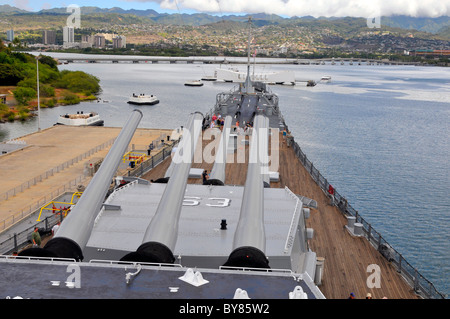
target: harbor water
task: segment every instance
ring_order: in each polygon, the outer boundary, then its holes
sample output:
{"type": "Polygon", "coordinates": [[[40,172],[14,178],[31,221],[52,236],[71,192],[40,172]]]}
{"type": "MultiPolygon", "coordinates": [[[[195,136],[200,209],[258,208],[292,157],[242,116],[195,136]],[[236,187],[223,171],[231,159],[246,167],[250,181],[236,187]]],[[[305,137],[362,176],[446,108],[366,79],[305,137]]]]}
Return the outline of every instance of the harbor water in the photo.
{"type": "MultiPolygon", "coordinates": [[[[297,81],[295,86],[273,85],[270,89],[279,95],[281,110],[295,140],[317,169],[349,202],[395,249],[442,293],[450,294],[450,236],[447,230],[450,225],[450,161],[450,69],[437,67],[352,64],[327,65],[256,65],[256,73],[273,72],[287,70],[294,71],[297,81]],[[319,81],[322,76],[332,76],[329,83],[320,82],[314,87],[307,87],[305,80],[319,81]]],[[[186,124],[189,114],[195,111],[207,112],[213,107],[217,93],[229,90],[237,84],[205,81],[203,87],[186,87],[184,83],[214,73],[215,68],[227,68],[231,65],[160,63],[73,63],[60,66],[60,69],[85,71],[98,77],[102,88],[99,97],[108,103],[86,102],[75,105],[41,109],[39,122],[42,129],[53,126],[60,114],[95,111],[100,114],[106,126],[121,127],[132,110],[138,108],[144,113],[139,128],[175,128],[186,124]],[[134,93],[156,94],[161,103],[154,105],[139,106],[127,104],[128,97],[134,93]]],[[[39,118],[33,117],[26,122],[0,123],[0,141],[6,141],[37,131],[39,118]]],[[[232,65],[245,72],[245,65],[232,65]]]]}

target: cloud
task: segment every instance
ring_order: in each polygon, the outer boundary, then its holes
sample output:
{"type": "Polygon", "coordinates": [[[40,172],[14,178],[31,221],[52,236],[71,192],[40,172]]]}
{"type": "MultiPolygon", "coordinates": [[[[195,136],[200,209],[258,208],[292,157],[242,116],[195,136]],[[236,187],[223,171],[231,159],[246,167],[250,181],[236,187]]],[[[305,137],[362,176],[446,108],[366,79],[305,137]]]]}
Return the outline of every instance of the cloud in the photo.
{"type": "Polygon", "coordinates": [[[309,15],[317,17],[322,16],[332,16],[341,17],[345,16],[364,17],[372,17],[376,15],[384,16],[395,15],[407,15],[417,17],[425,17],[450,16],[450,0],[122,0],[129,2],[149,2],[158,3],[162,9],[179,10],[191,9],[199,12],[218,13],[268,13],[286,16],[304,16],[309,15]]]}
{"type": "Polygon", "coordinates": [[[30,11],[34,10],[29,6],[29,0],[14,0],[14,6],[20,9],[30,11]]]}
{"type": "Polygon", "coordinates": [[[52,7],[50,3],[47,2],[42,4],[41,9],[45,10],[46,9],[51,9],[51,7],[52,7]]]}

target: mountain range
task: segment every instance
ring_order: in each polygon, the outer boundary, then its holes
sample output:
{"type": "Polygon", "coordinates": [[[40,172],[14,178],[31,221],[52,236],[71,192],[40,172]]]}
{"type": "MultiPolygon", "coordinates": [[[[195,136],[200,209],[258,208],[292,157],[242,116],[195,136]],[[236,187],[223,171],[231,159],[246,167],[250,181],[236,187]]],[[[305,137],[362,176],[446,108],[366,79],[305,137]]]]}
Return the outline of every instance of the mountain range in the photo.
{"type": "MultiPolygon", "coordinates": [[[[121,14],[129,14],[144,18],[148,18],[157,23],[168,24],[182,24],[195,26],[213,23],[225,20],[234,21],[247,21],[249,15],[224,15],[220,16],[202,13],[186,14],[175,14],[159,13],[153,9],[141,10],[132,9],[126,10],[118,7],[108,8],[102,8],[91,6],[85,6],[81,8],[81,14],[106,14],[110,13],[121,14]]],[[[448,35],[450,32],[450,16],[443,16],[434,18],[422,17],[413,17],[402,15],[397,16],[381,17],[381,25],[385,26],[431,33],[448,35]]],[[[331,17],[320,17],[316,18],[311,16],[286,18],[273,14],[258,13],[260,14],[251,14],[253,22],[258,26],[269,24],[279,24],[302,21],[307,21],[311,22],[319,20],[335,20],[343,18],[331,17]]],[[[31,12],[8,5],[0,5],[0,14],[68,14],[65,8],[57,8],[42,10],[38,12],[31,12]]]]}
{"type": "MultiPolygon", "coordinates": [[[[366,18],[359,17],[320,17],[316,18],[311,16],[285,18],[277,15],[261,13],[248,15],[223,15],[219,16],[205,13],[181,14],[160,13],[152,9],[142,10],[131,9],[127,10],[118,7],[110,8],[102,8],[91,6],[80,7],[81,14],[85,16],[86,25],[90,27],[98,26],[99,21],[121,21],[122,25],[137,23],[146,24],[178,25],[197,26],[216,24],[222,22],[246,22],[251,15],[254,26],[258,27],[269,25],[287,26],[292,25],[303,25],[311,27],[327,27],[342,30],[344,34],[354,32],[362,27],[366,26],[366,18]]],[[[423,38],[436,36],[445,40],[450,40],[450,16],[444,16],[433,18],[398,15],[397,16],[381,17],[381,27],[387,29],[394,29],[419,33],[414,35],[423,38]]],[[[8,5],[0,5],[0,17],[18,18],[13,22],[23,26],[39,25],[41,27],[55,27],[57,23],[53,16],[68,15],[67,8],[55,8],[32,12],[24,10],[8,5]],[[33,20],[27,19],[27,16],[33,16],[33,20]]]]}

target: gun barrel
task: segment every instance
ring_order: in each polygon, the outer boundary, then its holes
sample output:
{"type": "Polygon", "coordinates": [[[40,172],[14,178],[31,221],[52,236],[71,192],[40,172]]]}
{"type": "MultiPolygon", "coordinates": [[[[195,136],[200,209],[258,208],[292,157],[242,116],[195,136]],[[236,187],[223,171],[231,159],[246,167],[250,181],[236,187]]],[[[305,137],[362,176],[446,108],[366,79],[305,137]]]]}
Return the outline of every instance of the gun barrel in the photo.
{"type": "Polygon", "coordinates": [[[57,234],[47,243],[43,249],[36,249],[22,252],[22,255],[29,256],[35,254],[42,256],[46,256],[67,258],[83,259],[82,251],[85,247],[90,237],[96,216],[100,210],[112,181],[122,158],[142,118],[142,112],[138,110],[134,110],[131,114],[102,163],[99,169],[96,173],[71,212],[62,222],[57,234]]]}
{"type": "Polygon", "coordinates": [[[183,137],[177,150],[172,160],[175,164],[168,182],[157,208],[156,212],[146,230],[142,243],[135,252],[126,255],[120,260],[127,261],[139,261],[163,263],[173,263],[175,260],[173,253],[178,236],[178,225],[182,207],[187,181],[195,150],[201,133],[203,116],[201,113],[197,112],[191,116],[187,130],[183,133],[183,137]]]}
{"type": "Polygon", "coordinates": [[[267,136],[267,123],[264,116],[256,115],[254,123],[254,127],[250,149],[248,169],[241,206],[240,215],[234,237],[233,246],[233,250],[224,266],[233,266],[259,268],[269,268],[267,259],[265,255],[265,246],[266,242],[265,238],[264,215],[264,198],[263,169],[262,160],[258,153],[264,149],[264,136],[267,136]]]}
{"type": "Polygon", "coordinates": [[[215,180],[220,181],[223,185],[225,182],[225,172],[228,146],[229,144],[230,135],[232,120],[232,116],[226,116],[225,118],[223,130],[221,135],[221,139],[218,147],[213,168],[210,175],[210,181],[215,180]]]}

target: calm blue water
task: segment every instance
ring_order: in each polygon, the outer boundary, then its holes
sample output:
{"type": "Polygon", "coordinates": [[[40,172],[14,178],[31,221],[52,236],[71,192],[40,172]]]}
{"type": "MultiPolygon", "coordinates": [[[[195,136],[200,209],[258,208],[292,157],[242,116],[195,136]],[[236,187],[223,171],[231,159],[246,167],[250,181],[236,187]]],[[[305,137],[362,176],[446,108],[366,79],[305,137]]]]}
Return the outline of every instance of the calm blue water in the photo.
{"type": "MultiPolygon", "coordinates": [[[[273,86],[272,90],[280,96],[280,106],[289,127],[299,145],[318,169],[368,222],[399,252],[443,293],[450,294],[450,236],[447,229],[450,225],[450,172],[449,168],[450,150],[450,69],[412,66],[323,65],[319,66],[266,65],[257,67],[261,71],[294,70],[298,80],[319,79],[324,75],[332,76],[332,83],[323,83],[311,88],[300,83],[294,87],[273,86]]],[[[103,90],[100,96],[111,103],[89,103],[41,110],[41,128],[53,126],[59,114],[81,111],[97,111],[105,121],[105,126],[122,126],[133,109],[138,108],[145,113],[139,127],[148,128],[175,128],[186,123],[188,115],[194,111],[206,112],[214,105],[216,93],[233,88],[231,83],[208,82],[202,87],[185,87],[183,82],[212,74],[217,65],[181,64],[75,64],[63,65],[60,69],[81,70],[100,77],[103,90]],[[128,96],[134,93],[156,94],[162,102],[153,106],[133,106],[126,103],[128,96]]],[[[0,141],[22,136],[37,130],[37,118],[24,123],[0,123],[0,141]]],[[[236,66],[243,71],[245,66],[236,66]]]]}

